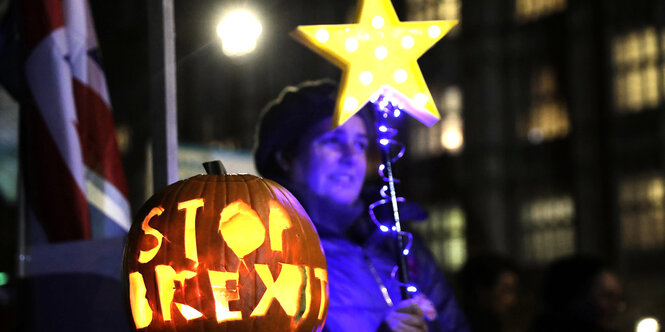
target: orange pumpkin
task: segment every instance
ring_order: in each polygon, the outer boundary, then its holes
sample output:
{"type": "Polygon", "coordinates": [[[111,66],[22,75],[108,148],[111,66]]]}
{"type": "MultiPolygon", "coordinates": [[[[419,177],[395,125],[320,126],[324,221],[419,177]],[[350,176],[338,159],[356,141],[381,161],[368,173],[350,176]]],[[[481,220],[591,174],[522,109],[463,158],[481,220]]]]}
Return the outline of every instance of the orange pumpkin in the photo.
{"type": "Polygon", "coordinates": [[[123,267],[123,282],[132,322],[136,330],[147,331],[313,331],[322,329],[327,312],[328,294],[326,262],[317,234],[308,216],[297,200],[283,187],[272,181],[245,174],[220,174],[216,175],[200,175],[172,184],[149,199],[141,209],[130,230],[125,247],[123,267]]]}

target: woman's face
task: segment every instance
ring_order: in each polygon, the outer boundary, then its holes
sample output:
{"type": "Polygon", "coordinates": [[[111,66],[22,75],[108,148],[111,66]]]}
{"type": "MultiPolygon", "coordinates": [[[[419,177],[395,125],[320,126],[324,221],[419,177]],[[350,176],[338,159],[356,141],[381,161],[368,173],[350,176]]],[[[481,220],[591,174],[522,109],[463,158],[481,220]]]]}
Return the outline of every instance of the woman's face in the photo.
{"type": "Polygon", "coordinates": [[[342,204],[349,204],[354,202],[358,199],[364,180],[367,162],[366,155],[366,149],[368,145],[368,136],[364,122],[359,116],[353,116],[347,122],[331,131],[330,128],[331,118],[324,119],[309,130],[302,141],[300,151],[290,163],[289,171],[291,180],[297,184],[306,186],[316,194],[342,204]]]}

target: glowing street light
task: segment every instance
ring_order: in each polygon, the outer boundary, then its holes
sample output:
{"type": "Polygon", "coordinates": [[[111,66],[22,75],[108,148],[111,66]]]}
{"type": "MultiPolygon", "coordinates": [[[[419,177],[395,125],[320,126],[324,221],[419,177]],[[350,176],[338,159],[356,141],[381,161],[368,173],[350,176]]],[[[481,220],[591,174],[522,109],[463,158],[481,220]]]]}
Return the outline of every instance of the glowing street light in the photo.
{"type": "Polygon", "coordinates": [[[261,34],[262,30],[262,25],[253,13],[243,9],[239,9],[231,12],[226,15],[217,26],[217,35],[221,38],[223,51],[227,56],[234,57],[245,55],[252,52],[256,47],[258,38],[261,34]]]}
{"type": "Polygon", "coordinates": [[[650,317],[646,317],[646,318],[641,319],[636,326],[636,332],[659,332],[660,330],[660,326],[658,322],[655,318],[650,317]]]}

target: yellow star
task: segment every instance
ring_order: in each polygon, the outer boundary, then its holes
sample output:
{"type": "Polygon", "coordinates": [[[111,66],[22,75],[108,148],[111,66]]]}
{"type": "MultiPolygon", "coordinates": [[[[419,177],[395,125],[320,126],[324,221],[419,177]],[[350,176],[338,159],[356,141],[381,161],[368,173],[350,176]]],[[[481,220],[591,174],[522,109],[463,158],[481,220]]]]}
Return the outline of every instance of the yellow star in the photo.
{"type": "Polygon", "coordinates": [[[332,124],[335,127],[342,124],[360,110],[368,100],[375,101],[381,94],[399,104],[400,108],[428,126],[434,124],[440,117],[416,60],[446,34],[458,22],[454,20],[407,22],[400,22],[390,0],[359,0],[354,24],[300,26],[291,33],[294,38],[342,69],[342,76],[332,124]]]}

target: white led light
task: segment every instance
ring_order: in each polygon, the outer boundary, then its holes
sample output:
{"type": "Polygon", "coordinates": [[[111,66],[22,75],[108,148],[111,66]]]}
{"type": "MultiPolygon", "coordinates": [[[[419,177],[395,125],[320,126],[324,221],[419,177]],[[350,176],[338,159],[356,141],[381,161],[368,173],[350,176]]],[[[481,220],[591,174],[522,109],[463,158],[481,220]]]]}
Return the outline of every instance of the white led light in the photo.
{"type": "Polygon", "coordinates": [[[397,83],[402,83],[406,81],[408,77],[407,72],[403,69],[397,69],[394,73],[393,77],[397,83]]]}
{"type": "Polygon", "coordinates": [[[360,75],[359,80],[360,78],[360,82],[364,85],[369,85],[373,80],[373,76],[371,72],[367,71],[363,71],[360,75]]]}
{"type": "Polygon", "coordinates": [[[413,37],[409,35],[405,36],[401,39],[401,45],[406,49],[410,49],[415,45],[415,41],[413,37]]]}
{"type": "Polygon", "coordinates": [[[324,29],[321,29],[316,32],[315,37],[318,42],[323,43],[327,42],[329,39],[329,33],[328,31],[324,29]]]}
{"type": "Polygon", "coordinates": [[[414,96],[414,103],[419,107],[424,107],[427,103],[428,99],[426,95],[423,93],[419,93],[414,96]]]}
{"type": "Polygon", "coordinates": [[[384,21],[383,17],[379,16],[376,16],[372,18],[371,22],[372,26],[376,29],[381,29],[384,25],[385,22],[384,21]]]}
{"type": "Polygon", "coordinates": [[[433,25],[428,28],[428,35],[432,38],[437,38],[441,35],[441,31],[440,27],[436,25],[433,25]]]}
{"type": "Polygon", "coordinates": [[[344,105],[344,109],[348,111],[351,111],[356,110],[356,109],[358,105],[358,101],[356,98],[352,97],[347,97],[345,100],[344,105]]]}
{"type": "Polygon", "coordinates": [[[384,46],[378,46],[375,50],[375,55],[377,59],[381,60],[385,59],[388,55],[388,51],[386,47],[384,46]]]}
{"type": "Polygon", "coordinates": [[[350,37],[346,39],[345,44],[347,51],[352,52],[356,51],[358,49],[359,43],[357,39],[352,37],[350,37]]]}

